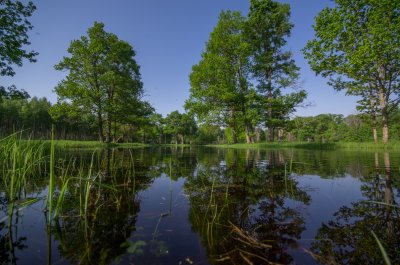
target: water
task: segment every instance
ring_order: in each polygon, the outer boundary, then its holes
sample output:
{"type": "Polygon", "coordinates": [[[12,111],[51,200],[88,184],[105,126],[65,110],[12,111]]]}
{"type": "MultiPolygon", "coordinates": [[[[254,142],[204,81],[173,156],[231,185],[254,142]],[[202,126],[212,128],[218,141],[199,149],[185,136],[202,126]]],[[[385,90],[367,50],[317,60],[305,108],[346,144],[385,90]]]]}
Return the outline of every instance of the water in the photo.
{"type": "Polygon", "coordinates": [[[384,260],[372,232],[376,234],[394,264],[400,263],[399,171],[400,153],[302,150],[241,150],[202,148],[147,148],[86,151],[58,151],[56,167],[57,185],[55,197],[57,202],[63,181],[70,178],[59,219],[49,222],[44,211],[47,191],[47,175],[35,176],[28,182],[20,199],[41,198],[38,202],[24,207],[20,205],[12,217],[8,218],[9,201],[5,198],[5,191],[1,190],[0,209],[0,264],[270,264],[383,264],[384,260]],[[81,177],[91,177],[86,207],[83,202],[86,186],[81,177]]]}

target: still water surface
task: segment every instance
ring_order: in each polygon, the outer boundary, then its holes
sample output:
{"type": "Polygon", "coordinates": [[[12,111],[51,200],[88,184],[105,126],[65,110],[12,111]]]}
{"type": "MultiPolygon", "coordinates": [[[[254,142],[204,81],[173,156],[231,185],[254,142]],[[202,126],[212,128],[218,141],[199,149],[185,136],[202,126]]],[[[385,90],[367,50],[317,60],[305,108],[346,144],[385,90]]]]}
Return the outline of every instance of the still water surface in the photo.
{"type": "Polygon", "coordinates": [[[57,179],[55,203],[60,195],[61,185],[69,180],[58,220],[49,222],[44,211],[47,192],[47,175],[32,178],[24,189],[24,198],[40,198],[38,202],[18,209],[11,219],[7,218],[8,202],[0,189],[0,264],[322,264],[383,264],[384,260],[372,230],[382,243],[393,264],[400,264],[399,168],[400,153],[374,152],[301,150],[242,150],[180,147],[171,148],[118,149],[90,151],[59,150],[57,154],[56,173],[57,179]],[[82,175],[91,182],[82,181],[82,175]]]}

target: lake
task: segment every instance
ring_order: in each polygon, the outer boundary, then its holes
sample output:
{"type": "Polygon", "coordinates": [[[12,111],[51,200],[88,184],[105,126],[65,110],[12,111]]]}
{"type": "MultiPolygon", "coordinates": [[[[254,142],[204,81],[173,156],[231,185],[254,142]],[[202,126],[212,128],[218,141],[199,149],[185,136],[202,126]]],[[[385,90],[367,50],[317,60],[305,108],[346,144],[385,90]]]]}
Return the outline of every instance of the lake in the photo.
{"type": "Polygon", "coordinates": [[[400,223],[399,198],[400,152],[332,151],[289,149],[255,150],[189,147],[159,147],[153,148],[94,150],[56,150],[55,171],[56,180],[53,203],[57,217],[51,220],[45,208],[48,190],[49,163],[42,163],[43,169],[28,179],[21,190],[12,215],[9,214],[10,202],[3,187],[0,191],[0,264],[240,264],[385,264],[384,256],[379,246],[379,242],[393,264],[400,264],[400,223]]]}

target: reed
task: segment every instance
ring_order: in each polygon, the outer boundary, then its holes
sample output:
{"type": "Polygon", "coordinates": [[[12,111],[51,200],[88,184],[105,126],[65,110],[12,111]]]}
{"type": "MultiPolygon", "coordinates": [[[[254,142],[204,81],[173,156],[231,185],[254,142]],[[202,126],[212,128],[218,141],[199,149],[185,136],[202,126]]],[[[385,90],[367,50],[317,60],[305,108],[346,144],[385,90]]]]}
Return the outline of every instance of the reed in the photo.
{"type": "Polygon", "coordinates": [[[377,236],[374,232],[374,231],[371,230],[371,232],[373,236],[376,241],[381,252],[383,258],[386,265],[391,265],[391,262],[385,249],[383,245],[377,236]]]}
{"type": "Polygon", "coordinates": [[[9,225],[11,225],[12,220],[12,216],[15,210],[21,210],[31,204],[38,201],[36,198],[27,198],[26,193],[26,188],[29,184],[30,178],[36,178],[40,175],[41,167],[44,162],[44,149],[42,144],[35,143],[29,140],[22,141],[21,138],[22,132],[18,132],[0,140],[0,175],[1,173],[0,181],[9,204],[8,213],[9,225]]]}
{"type": "Polygon", "coordinates": [[[49,181],[48,192],[47,203],[48,219],[51,223],[52,218],[53,204],[54,182],[54,162],[55,158],[54,149],[54,124],[52,127],[51,139],[50,154],[50,168],[49,181]]]}

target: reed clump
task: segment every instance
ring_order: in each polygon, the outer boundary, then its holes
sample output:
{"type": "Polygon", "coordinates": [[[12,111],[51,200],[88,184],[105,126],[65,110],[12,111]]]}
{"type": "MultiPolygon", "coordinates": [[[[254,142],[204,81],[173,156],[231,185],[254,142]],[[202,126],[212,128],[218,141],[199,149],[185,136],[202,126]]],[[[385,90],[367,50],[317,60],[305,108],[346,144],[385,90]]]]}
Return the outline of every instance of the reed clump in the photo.
{"type": "Polygon", "coordinates": [[[30,140],[21,140],[20,133],[16,133],[0,140],[0,173],[1,175],[0,180],[5,192],[6,198],[10,201],[22,200],[27,193],[26,189],[33,185],[31,179],[34,178],[40,177],[43,172],[43,166],[45,163],[45,149],[43,144],[35,142],[31,142],[30,140]]]}

